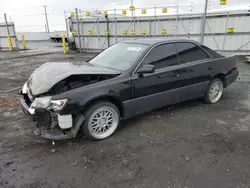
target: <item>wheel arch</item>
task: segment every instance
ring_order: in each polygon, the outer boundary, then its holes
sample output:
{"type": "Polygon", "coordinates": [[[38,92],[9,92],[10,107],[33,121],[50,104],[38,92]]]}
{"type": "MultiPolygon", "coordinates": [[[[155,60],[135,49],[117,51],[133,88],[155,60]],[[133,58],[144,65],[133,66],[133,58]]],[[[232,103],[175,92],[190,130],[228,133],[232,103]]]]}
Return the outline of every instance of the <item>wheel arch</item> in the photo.
{"type": "Polygon", "coordinates": [[[118,109],[120,113],[120,117],[122,118],[124,114],[124,108],[121,101],[117,98],[113,96],[105,95],[104,96],[100,96],[92,99],[85,104],[84,107],[83,111],[87,109],[92,105],[99,102],[103,101],[107,101],[115,105],[118,109]]]}
{"type": "Polygon", "coordinates": [[[218,73],[220,74],[217,74],[211,79],[218,78],[221,80],[222,80],[223,84],[224,89],[225,88],[227,83],[226,82],[226,75],[222,73],[218,73]]]}

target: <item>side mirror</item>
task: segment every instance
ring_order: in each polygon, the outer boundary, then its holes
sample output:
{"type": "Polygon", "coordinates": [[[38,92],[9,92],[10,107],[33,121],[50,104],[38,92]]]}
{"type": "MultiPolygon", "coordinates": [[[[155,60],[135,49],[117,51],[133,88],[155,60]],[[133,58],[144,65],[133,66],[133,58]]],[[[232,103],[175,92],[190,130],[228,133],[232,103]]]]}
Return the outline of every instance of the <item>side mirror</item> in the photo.
{"type": "Polygon", "coordinates": [[[138,72],[139,73],[143,74],[144,73],[153,73],[155,70],[154,65],[149,64],[145,64],[145,66],[144,64],[138,72]]]}

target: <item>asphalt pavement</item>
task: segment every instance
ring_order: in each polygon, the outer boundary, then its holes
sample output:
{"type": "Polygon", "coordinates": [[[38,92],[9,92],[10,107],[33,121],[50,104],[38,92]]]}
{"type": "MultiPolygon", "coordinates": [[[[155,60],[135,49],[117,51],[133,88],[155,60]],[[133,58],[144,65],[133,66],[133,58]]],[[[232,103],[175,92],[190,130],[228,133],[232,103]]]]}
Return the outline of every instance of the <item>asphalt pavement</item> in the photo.
{"type": "Polygon", "coordinates": [[[191,101],[167,107],[147,113],[135,118],[123,121],[118,131],[111,137],[105,140],[97,142],[91,142],[84,138],[80,138],[57,142],[53,146],[50,141],[37,137],[32,133],[32,129],[35,125],[22,112],[18,100],[18,96],[14,90],[19,87],[26,81],[33,70],[45,62],[80,61],[90,59],[92,54],[70,54],[55,53],[45,55],[13,58],[0,60],[0,82],[1,86],[0,101],[0,188],[73,188],[77,187],[96,188],[100,187],[121,188],[154,188],[162,187],[173,188],[214,188],[218,187],[233,188],[245,188],[250,186],[250,118],[250,66],[242,61],[239,66],[240,72],[239,79],[225,90],[223,97],[216,105],[206,105],[200,100],[191,101]]]}

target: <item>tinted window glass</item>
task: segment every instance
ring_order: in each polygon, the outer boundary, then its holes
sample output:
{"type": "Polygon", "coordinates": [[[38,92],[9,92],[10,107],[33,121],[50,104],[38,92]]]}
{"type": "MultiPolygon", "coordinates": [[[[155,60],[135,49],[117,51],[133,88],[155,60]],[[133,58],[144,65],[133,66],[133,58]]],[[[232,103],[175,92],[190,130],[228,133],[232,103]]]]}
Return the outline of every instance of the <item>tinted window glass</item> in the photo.
{"type": "Polygon", "coordinates": [[[194,44],[190,43],[176,43],[176,46],[179,57],[179,60],[180,64],[196,61],[206,59],[210,57],[198,46],[194,44]]]}
{"type": "Polygon", "coordinates": [[[220,54],[219,54],[211,49],[203,45],[202,46],[203,50],[204,49],[209,53],[215,58],[217,58],[224,57],[220,54]]]}
{"type": "Polygon", "coordinates": [[[122,71],[126,70],[134,64],[137,60],[141,58],[141,57],[148,48],[148,46],[147,45],[128,43],[117,43],[108,48],[89,61],[90,64],[93,64],[113,69],[121,70],[122,71]]]}
{"type": "Polygon", "coordinates": [[[177,65],[178,63],[177,58],[177,54],[176,49],[174,45],[175,44],[165,44],[156,47],[148,54],[144,61],[144,64],[151,64],[155,66],[155,69],[159,69],[164,68],[170,66],[177,65]]]}

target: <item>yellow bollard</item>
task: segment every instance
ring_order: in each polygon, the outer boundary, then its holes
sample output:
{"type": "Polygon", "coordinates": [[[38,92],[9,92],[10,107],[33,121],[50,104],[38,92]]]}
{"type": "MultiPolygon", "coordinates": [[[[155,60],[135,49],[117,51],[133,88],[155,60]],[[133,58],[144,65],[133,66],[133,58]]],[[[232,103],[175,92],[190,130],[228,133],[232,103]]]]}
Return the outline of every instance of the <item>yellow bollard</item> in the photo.
{"type": "Polygon", "coordinates": [[[13,48],[11,39],[10,35],[7,36],[9,49],[11,51],[13,51],[13,48]]]}
{"type": "Polygon", "coordinates": [[[66,46],[65,35],[63,35],[62,37],[62,41],[63,51],[65,55],[67,52],[66,46]]]}
{"type": "Polygon", "coordinates": [[[23,49],[26,49],[26,43],[24,35],[22,35],[22,43],[23,49]]]}

